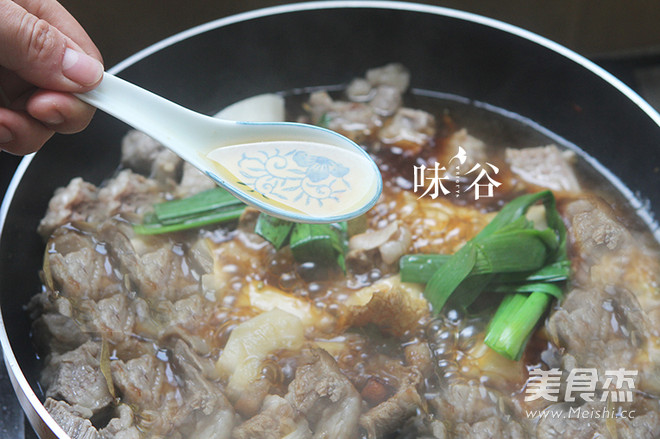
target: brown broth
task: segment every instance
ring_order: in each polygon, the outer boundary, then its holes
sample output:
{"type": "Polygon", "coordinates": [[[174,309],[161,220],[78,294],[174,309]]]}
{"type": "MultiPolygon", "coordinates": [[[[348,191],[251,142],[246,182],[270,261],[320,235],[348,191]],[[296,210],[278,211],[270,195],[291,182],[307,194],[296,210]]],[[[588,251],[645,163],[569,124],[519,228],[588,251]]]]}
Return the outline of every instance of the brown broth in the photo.
{"type": "MultiPolygon", "coordinates": [[[[466,312],[453,309],[423,314],[406,332],[393,334],[387,324],[380,328],[373,322],[354,324],[346,319],[355,293],[397,273],[398,263],[388,264],[372,254],[363,267],[356,263],[344,274],[340,269],[310,262],[297,264],[289,249],[275,250],[244,230],[229,231],[221,227],[183,233],[163,240],[164,245],[170,245],[188,268],[186,252],[200,239],[208,240],[215,270],[226,270],[223,287],[212,300],[197,293],[190,294],[203,303],[203,314],[182,324],[174,323],[171,331],[158,327],[159,319],[167,320],[175,308],[175,299],[155,295],[144,301],[156,324],[111,347],[111,361],[129,359],[152,353],[170,374],[176,369],[172,355],[172,339],[184,334],[199,345],[200,364],[213,365],[222,354],[234,328],[263,311],[251,305],[247,290],[276,289],[288,298],[309,305],[308,312],[326,319],[327,323],[306,327],[307,342],[327,347],[334,354],[336,363],[361,396],[367,411],[396,394],[403,371],[408,372],[416,353],[411,351],[415,345],[429,345],[431,363],[419,386],[426,402],[433,401],[442,390],[454,384],[475,382],[501,393],[503,397],[519,403],[531,367],[542,364],[543,352],[556,348],[543,329],[535,333],[522,360],[515,362],[498,357],[483,346],[483,335],[497,302],[486,299],[466,312]]],[[[404,106],[428,111],[435,116],[437,133],[418,153],[408,154],[367,138],[363,144],[379,164],[384,180],[383,199],[366,215],[368,228],[376,230],[396,220],[410,228],[413,252],[452,253],[475,235],[502,205],[522,192],[502,155],[505,148],[522,148],[554,144],[577,153],[576,174],[584,192],[600,195],[612,205],[626,224],[650,237],[654,233],[635,209],[637,201],[628,197],[615,182],[592,166],[589,157],[567,141],[534,125],[531,121],[484,104],[421,90],[414,90],[405,96],[404,106]],[[411,192],[414,167],[446,159],[448,138],[463,127],[473,136],[486,142],[486,159],[502,171],[497,177],[502,183],[493,196],[476,200],[465,191],[466,181],[459,182],[459,196],[440,197],[436,204],[440,212],[420,219],[408,214],[411,208],[418,215],[426,214],[433,204],[411,192]]],[[[269,354],[260,366],[259,389],[270,389],[271,394],[284,395],[302,361],[294,351],[279,349],[269,354]]],[[[308,121],[303,103],[310,97],[305,90],[287,93],[288,119],[308,121]]],[[[236,411],[246,419],[258,410],[248,400],[231,401],[236,411]]],[[[71,227],[59,233],[79,234],[86,239],[97,240],[95,228],[91,225],[84,230],[71,227]]],[[[76,297],[70,300],[75,318],[82,322],[89,319],[76,297]]],[[[131,300],[141,297],[137,287],[127,282],[122,292],[131,300]]],[[[167,391],[185,392],[175,378],[168,381],[167,391]]],[[[221,388],[225,386],[224,377],[215,376],[211,382],[221,388]]],[[[110,246],[99,240],[103,252],[111,252],[110,246]]],[[[45,290],[53,288],[49,272],[45,290]]],[[[94,333],[93,338],[102,339],[104,334],[94,333]]],[[[114,263],[113,256],[107,256],[108,264],[114,263]]]]}

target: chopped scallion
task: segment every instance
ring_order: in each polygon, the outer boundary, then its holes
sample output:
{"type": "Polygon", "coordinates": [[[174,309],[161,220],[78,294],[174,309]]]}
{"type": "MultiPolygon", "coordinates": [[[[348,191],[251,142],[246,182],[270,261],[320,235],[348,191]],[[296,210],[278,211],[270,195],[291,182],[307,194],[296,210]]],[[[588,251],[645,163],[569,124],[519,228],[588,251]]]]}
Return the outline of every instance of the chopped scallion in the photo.
{"type": "Polygon", "coordinates": [[[237,220],[245,209],[245,205],[224,189],[218,187],[197,194],[187,198],[172,200],[156,204],[153,213],[144,216],[143,224],[136,224],[132,227],[136,233],[149,235],[175,232],[198,227],[237,220]]]}
{"type": "MultiPolygon", "coordinates": [[[[400,277],[403,282],[418,283],[427,283],[433,275],[452,255],[442,254],[412,254],[404,255],[400,260],[400,277]]],[[[518,284],[528,282],[558,282],[566,280],[570,273],[570,261],[565,260],[548,265],[546,265],[539,269],[528,272],[516,272],[501,274],[497,275],[493,280],[494,283],[516,283],[518,284]]]]}
{"type": "Polygon", "coordinates": [[[425,295],[436,311],[441,310],[447,303],[464,308],[470,306],[477,297],[484,292],[507,293],[487,330],[486,344],[508,358],[519,359],[530,335],[552,299],[562,297],[562,289],[557,284],[566,280],[570,273],[570,264],[566,252],[566,229],[556,208],[554,196],[548,191],[520,196],[508,203],[478,235],[467,243],[453,255],[406,255],[400,261],[401,280],[405,282],[426,283],[425,295]],[[525,217],[527,210],[538,202],[544,202],[547,227],[541,230],[534,228],[534,223],[525,217]]]}
{"type": "Polygon", "coordinates": [[[346,223],[326,224],[316,224],[296,223],[292,230],[289,244],[294,257],[299,262],[306,262],[311,261],[321,263],[331,263],[336,262],[339,267],[345,272],[346,271],[345,256],[347,250],[346,227],[346,223]]]}
{"type": "Polygon", "coordinates": [[[286,220],[280,219],[263,213],[258,216],[255,228],[255,232],[273,245],[276,249],[280,249],[285,244],[294,225],[294,223],[286,220]]]}
{"type": "Polygon", "coordinates": [[[162,223],[177,223],[186,218],[193,218],[214,211],[231,206],[242,205],[242,202],[236,198],[229,192],[219,187],[206,190],[186,198],[172,200],[154,205],[154,212],[158,219],[162,223]]]}
{"type": "Polygon", "coordinates": [[[451,258],[451,255],[441,254],[411,254],[402,256],[399,262],[400,274],[402,282],[421,283],[427,283],[436,271],[446,262],[451,258]]]}
{"type": "Polygon", "coordinates": [[[271,243],[277,250],[288,244],[296,261],[301,262],[314,262],[324,264],[337,264],[345,273],[346,269],[345,257],[348,245],[347,241],[348,231],[348,226],[346,222],[326,224],[295,223],[275,218],[262,213],[259,217],[255,228],[255,232],[271,243]]]}
{"type": "Polygon", "coordinates": [[[508,358],[516,361],[520,359],[524,350],[525,346],[538,322],[545,312],[552,299],[550,295],[540,292],[534,292],[530,294],[510,294],[506,296],[498,308],[487,329],[485,339],[485,344],[495,351],[508,358]]]}

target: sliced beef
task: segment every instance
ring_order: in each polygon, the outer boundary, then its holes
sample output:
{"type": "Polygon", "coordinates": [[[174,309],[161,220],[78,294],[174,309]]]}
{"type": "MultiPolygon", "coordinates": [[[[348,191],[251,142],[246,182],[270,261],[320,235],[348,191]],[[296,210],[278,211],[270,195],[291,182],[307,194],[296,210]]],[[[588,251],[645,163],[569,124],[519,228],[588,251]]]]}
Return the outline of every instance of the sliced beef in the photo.
{"type": "Polygon", "coordinates": [[[38,353],[44,356],[53,352],[62,353],[75,349],[89,340],[90,336],[87,331],[74,317],[74,308],[69,299],[51,290],[44,291],[32,297],[27,307],[32,322],[32,336],[38,353]]]}
{"type": "Polygon", "coordinates": [[[112,379],[118,394],[126,404],[140,407],[140,415],[139,420],[136,424],[139,429],[149,431],[156,436],[171,435],[174,439],[181,436],[172,434],[181,423],[188,417],[190,410],[185,410],[185,403],[182,399],[179,387],[168,363],[159,360],[149,354],[145,354],[127,361],[119,360],[112,360],[110,364],[112,379]]]}
{"type": "Polygon", "coordinates": [[[620,439],[657,439],[660,435],[660,414],[656,406],[655,410],[649,410],[644,414],[640,416],[636,416],[626,422],[625,421],[617,423],[617,432],[620,439]]]}
{"type": "Polygon", "coordinates": [[[391,63],[383,66],[370,69],[365,73],[365,79],[373,86],[377,86],[386,85],[394,88],[401,93],[406,91],[410,82],[410,73],[406,67],[399,63],[391,63]]]}
{"type": "Polygon", "coordinates": [[[355,326],[364,326],[368,324],[375,324],[384,334],[401,337],[416,327],[420,320],[428,316],[429,312],[429,305],[422,293],[422,288],[418,284],[402,283],[398,275],[394,275],[382,279],[369,286],[359,289],[345,300],[347,308],[342,316],[346,325],[355,326]]]}
{"type": "Polygon", "coordinates": [[[485,165],[488,159],[486,151],[486,143],[480,139],[468,133],[467,129],[460,129],[452,134],[447,140],[441,157],[439,157],[439,162],[448,167],[447,176],[455,176],[452,167],[459,166],[462,175],[470,171],[477,164],[485,165]],[[459,154],[459,148],[462,148],[465,153],[463,157],[459,154]]]}
{"type": "Polygon", "coordinates": [[[132,409],[127,404],[122,404],[117,407],[117,416],[111,419],[105,427],[100,430],[101,435],[103,439],[140,439],[144,436],[142,434],[135,425],[135,416],[132,409]]]}
{"type": "Polygon", "coordinates": [[[155,158],[152,165],[150,177],[164,186],[173,187],[179,179],[183,161],[179,156],[169,149],[163,149],[155,158]]]}
{"type": "Polygon", "coordinates": [[[402,94],[396,87],[389,85],[380,85],[374,90],[375,92],[370,102],[371,106],[378,115],[387,117],[395,114],[395,113],[400,107],[402,103],[402,94]]]}
{"type": "Polygon", "coordinates": [[[492,417],[502,415],[499,404],[499,398],[497,394],[484,386],[474,382],[457,382],[448,385],[439,396],[431,400],[430,402],[447,422],[472,424],[492,417]]]}
{"type": "Polygon", "coordinates": [[[660,296],[655,288],[660,282],[660,258],[657,253],[657,248],[651,247],[648,237],[639,234],[619,221],[613,209],[600,198],[590,197],[567,203],[563,210],[569,222],[569,235],[572,252],[575,256],[573,260],[575,281],[580,285],[604,288],[608,286],[615,286],[630,290],[643,305],[645,312],[653,315],[657,308],[660,308],[660,296]]]}
{"type": "Polygon", "coordinates": [[[556,191],[579,192],[580,186],[576,177],[572,164],[575,154],[571,151],[562,151],[555,145],[517,149],[507,148],[505,152],[506,160],[512,171],[525,181],[531,184],[556,191]]]}
{"type": "Polygon", "coordinates": [[[615,416],[613,407],[601,402],[586,403],[580,407],[570,407],[563,405],[557,409],[562,411],[563,416],[548,416],[540,419],[536,429],[536,438],[541,439],[568,438],[578,439],[607,438],[614,437],[620,439],[656,439],[660,433],[660,417],[657,408],[657,402],[652,403],[656,406],[655,410],[644,409],[644,414],[634,408],[627,407],[623,416],[619,415],[615,416]]]}
{"type": "Polygon", "coordinates": [[[408,154],[416,154],[420,152],[423,146],[429,143],[434,136],[436,131],[434,116],[424,111],[404,107],[398,109],[391,119],[379,130],[378,136],[380,140],[388,145],[396,146],[408,154]]]}
{"type": "Polygon", "coordinates": [[[207,415],[220,410],[227,412],[227,418],[231,420],[233,413],[231,404],[227,399],[221,389],[215,382],[210,380],[208,376],[212,371],[213,365],[199,357],[194,352],[185,342],[178,340],[175,344],[172,354],[171,361],[174,367],[174,371],[179,378],[181,387],[186,398],[186,403],[192,410],[198,410],[207,415]]]}
{"type": "Polygon", "coordinates": [[[133,426],[139,430],[149,430],[154,436],[163,435],[174,438],[203,439],[228,439],[234,423],[234,410],[216,382],[208,378],[208,372],[213,369],[200,358],[182,341],[178,339],[166,357],[158,359],[151,354],[145,354],[127,361],[119,360],[111,361],[112,379],[119,395],[124,403],[131,407],[140,407],[140,417],[131,424],[128,412],[111,421],[107,428],[112,427],[117,433],[127,429],[126,435],[132,434],[133,426]]]}
{"type": "Polygon", "coordinates": [[[594,197],[579,199],[568,203],[562,208],[568,222],[568,235],[573,253],[580,264],[575,271],[578,276],[577,281],[587,284],[599,279],[592,279],[590,275],[591,268],[600,263],[603,257],[614,252],[624,250],[632,245],[631,236],[624,226],[617,221],[611,208],[602,200],[594,197]]]}
{"type": "Polygon", "coordinates": [[[122,140],[122,165],[136,172],[152,178],[160,182],[165,182],[168,180],[176,180],[180,171],[182,160],[174,153],[149,136],[139,131],[130,130],[122,140]]]}
{"type": "Polygon", "coordinates": [[[172,245],[139,256],[139,262],[134,271],[135,279],[141,293],[147,297],[155,297],[173,299],[183,298],[199,291],[199,281],[193,273],[187,269],[190,267],[186,264],[185,257],[172,245]]]}
{"type": "Polygon", "coordinates": [[[270,395],[265,398],[260,412],[234,429],[232,436],[236,439],[277,439],[285,437],[297,438],[301,439],[312,438],[312,433],[308,426],[307,420],[298,412],[297,412],[287,400],[277,395],[270,395]]]}
{"type": "Polygon", "coordinates": [[[184,162],[182,175],[180,183],[177,188],[177,194],[181,197],[187,197],[203,191],[217,187],[217,184],[211,179],[188,162],[184,162]]]}
{"type": "Polygon", "coordinates": [[[48,243],[49,251],[46,255],[47,272],[45,272],[46,284],[66,297],[76,300],[87,299],[97,300],[115,294],[123,289],[121,279],[114,271],[104,246],[99,244],[90,233],[84,232],[74,229],[61,229],[48,243]]]}
{"type": "Polygon", "coordinates": [[[208,334],[209,328],[204,332],[199,331],[200,327],[210,328],[206,323],[214,317],[206,311],[209,303],[206,299],[197,294],[193,294],[185,298],[174,302],[166,300],[159,301],[153,310],[156,318],[160,323],[156,338],[163,340],[170,338],[180,339],[189,344],[196,353],[206,355],[210,352],[211,339],[208,334]]]}
{"type": "Polygon", "coordinates": [[[53,418],[71,438],[78,439],[103,439],[97,430],[92,424],[90,420],[84,417],[70,405],[63,401],[54,399],[49,397],[45,401],[44,405],[46,409],[53,418]]]}
{"type": "Polygon", "coordinates": [[[660,394],[660,352],[657,347],[658,329],[649,316],[659,309],[659,293],[650,286],[657,285],[660,278],[658,256],[648,249],[647,244],[618,221],[613,211],[601,199],[587,198],[570,202],[563,208],[568,224],[568,232],[573,258],[574,281],[571,290],[567,293],[558,310],[551,315],[546,325],[550,336],[564,351],[562,363],[566,371],[576,368],[598,368],[600,378],[605,370],[615,370],[620,368],[639,371],[636,387],[650,393],[660,394]],[[637,274],[632,279],[625,275],[631,271],[637,274]]]}
{"type": "Polygon", "coordinates": [[[194,294],[174,302],[162,301],[156,309],[160,313],[161,317],[168,322],[170,326],[175,326],[188,329],[193,332],[199,326],[199,322],[207,320],[208,316],[205,310],[206,301],[200,294],[194,294]]]}
{"type": "Polygon", "coordinates": [[[490,439],[494,438],[503,439],[525,439],[527,436],[524,430],[519,424],[508,419],[494,416],[481,421],[476,422],[473,424],[462,423],[457,425],[454,430],[455,437],[463,439],[490,439]]]}
{"type": "Polygon", "coordinates": [[[157,156],[166,148],[156,140],[140,131],[134,130],[130,130],[123,138],[121,144],[122,153],[121,162],[124,167],[132,169],[134,172],[146,175],[150,175],[152,164],[157,156]]]}
{"type": "Polygon", "coordinates": [[[358,424],[361,407],[361,399],[359,394],[348,379],[341,371],[332,356],[320,348],[305,351],[301,364],[296,371],[295,379],[290,383],[285,399],[298,411],[305,416],[313,433],[313,438],[340,439],[356,437],[358,432],[358,424]]]}
{"type": "Polygon", "coordinates": [[[73,350],[89,340],[89,335],[82,331],[80,327],[76,321],[70,317],[54,312],[50,312],[42,315],[32,322],[32,330],[34,335],[33,340],[39,353],[46,354],[52,352],[61,353],[73,350]]]}
{"type": "Polygon", "coordinates": [[[46,396],[65,401],[75,408],[80,407],[87,409],[92,413],[96,413],[110,404],[114,400],[108,388],[108,384],[100,368],[101,343],[92,341],[88,341],[76,349],[62,354],[53,354],[48,358],[47,365],[42,374],[42,383],[47,390],[46,396]]]}
{"type": "Polygon", "coordinates": [[[472,438],[526,438],[524,427],[513,419],[514,410],[508,397],[475,381],[465,381],[461,379],[456,379],[448,383],[438,396],[430,400],[430,404],[434,407],[439,419],[443,421],[449,437],[472,438]]]}
{"type": "Polygon", "coordinates": [[[178,340],[175,345],[172,354],[171,362],[182,392],[184,408],[181,408],[177,416],[181,419],[177,423],[183,426],[184,436],[190,439],[229,439],[234,422],[234,411],[232,406],[216,383],[208,379],[205,372],[210,368],[204,366],[204,361],[195,354],[185,342],[178,340]]]}
{"type": "Polygon", "coordinates": [[[108,273],[105,257],[97,252],[91,247],[83,247],[76,251],[63,255],[59,253],[55,253],[48,255],[51,271],[55,285],[65,296],[75,299],[87,298],[97,299],[116,292],[120,290],[121,284],[114,278],[112,272],[108,273]]]}
{"type": "Polygon", "coordinates": [[[417,369],[421,373],[422,377],[428,377],[434,372],[433,359],[433,355],[427,342],[416,340],[406,344],[404,351],[406,362],[406,364],[417,369]]]}
{"type": "Polygon", "coordinates": [[[120,271],[127,274],[128,278],[135,287],[138,293],[148,299],[176,299],[188,296],[200,290],[199,274],[192,270],[185,251],[181,246],[167,238],[157,238],[148,243],[142,243],[138,238],[134,241],[110,221],[102,227],[99,236],[107,243],[108,251],[114,259],[120,271]]]}
{"type": "Polygon", "coordinates": [[[367,433],[368,438],[372,439],[384,437],[389,434],[391,434],[404,425],[409,419],[413,417],[418,410],[424,410],[426,406],[417,388],[421,384],[422,377],[416,369],[412,369],[408,375],[403,378],[399,388],[394,395],[362,415],[359,420],[360,427],[367,433]]]}
{"type": "Polygon", "coordinates": [[[404,226],[397,221],[389,223],[386,227],[375,231],[371,230],[352,236],[349,242],[349,252],[347,256],[347,262],[353,268],[363,272],[373,268],[378,267],[378,260],[382,260],[384,264],[390,265],[398,262],[401,256],[409,252],[412,241],[410,231],[404,226]]]}
{"type": "Polygon", "coordinates": [[[158,360],[154,357],[150,355],[144,355],[127,361],[119,360],[115,360],[111,361],[111,367],[112,379],[122,397],[124,402],[128,404],[138,404],[142,407],[146,408],[155,409],[161,408],[161,403],[167,393],[173,390],[171,385],[168,381],[165,363],[158,360]]]}
{"type": "Polygon", "coordinates": [[[380,118],[373,108],[368,103],[360,102],[349,102],[337,100],[333,100],[328,93],[324,91],[311,93],[309,101],[312,118],[314,123],[325,122],[329,128],[345,135],[358,142],[371,136],[376,132],[381,123],[380,118]]]}
{"type": "Polygon", "coordinates": [[[95,223],[117,214],[136,214],[141,215],[150,210],[152,205],[163,200],[163,188],[156,181],[135,173],[129,169],[125,169],[100,189],[80,178],[73,178],[67,187],[56,189],[54,197],[50,201],[48,211],[40,223],[38,231],[45,240],[58,228],[68,223],[82,222],[95,223]]]}
{"type": "Polygon", "coordinates": [[[402,65],[393,63],[367,71],[364,78],[356,78],[348,86],[346,95],[350,101],[335,100],[325,91],[315,92],[310,95],[309,106],[313,123],[321,123],[359,142],[382,133],[379,137],[386,139],[387,143],[402,147],[419,148],[419,143],[427,141],[429,132],[432,128],[431,116],[423,111],[416,114],[415,110],[401,108],[403,94],[408,87],[410,78],[409,73],[402,65]],[[384,120],[395,119],[388,130],[383,131],[384,120]],[[398,127],[404,129],[406,134],[398,137],[395,132],[398,127]]]}
{"type": "MultiPolygon", "coordinates": [[[[648,248],[646,243],[618,221],[612,209],[601,200],[592,197],[570,202],[562,208],[567,221],[574,271],[572,287],[556,311],[551,314],[546,325],[547,332],[560,350],[562,370],[567,373],[574,369],[591,368],[596,370],[599,382],[596,388],[596,400],[602,399],[607,378],[606,371],[622,369],[639,373],[633,380],[635,389],[640,389],[647,394],[660,394],[660,356],[656,347],[658,331],[648,313],[657,309],[657,293],[648,287],[657,283],[658,276],[657,265],[657,257],[648,248]],[[625,277],[631,272],[637,273],[631,278],[625,277]]],[[[626,417],[606,419],[602,416],[585,419],[578,416],[544,417],[539,420],[537,435],[540,439],[559,437],[590,438],[599,436],[634,437],[657,437],[658,428],[657,401],[647,400],[645,393],[634,393],[636,415],[634,419],[626,417]]],[[[575,409],[585,412],[626,409],[630,401],[608,405],[603,402],[589,402],[575,409]]]]}
{"type": "Polygon", "coordinates": [[[141,215],[152,210],[153,205],[164,200],[163,189],[156,181],[139,174],[134,173],[130,169],[126,169],[119,172],[117,176],[111,180],[98,191],[98,200],[100,204],[106,212],[106,217],[110,217],[114,215],[131,213],[141,215]]]}
{"type": "Polygon", "coordinates": [[[363,78],[354,78],[348,85],[346,89],[346,94],[349,100],[355,102],[366,102],[372,99],[375,92],[371,83],[367,79],[363,78]]]}
{"type": "Polygon", "coordinates": [[[648,322],[635,297],[627,290],[614,288],[607,290],[594,288],[589,290],[575,289],[569,292],[559,308],[549,319],[546,328],[556,342],[565,350],[563,362],[565,366],[573,363],[574,367],[589,368],[597,368],[602,371],[606,370],[629,369],[634,365],[638,365],[640,351],[648,342],[648,322]]]}
{"type": "Polygon", "coordinates": [[[93,184],[86,182],[81,178],[73,178],[66,187],[58,188],[50,202],[46,214],[39,224],[38,231],[45,241],[50,236],[55,229],[67,223],[74,221],[88,221],[93,214],[94,210],[97,206],[96,202],[98,194],[98,190],[93,184]]]}
{"type": "Polygon", "coordinates": [[[107,298],[102,299],[97,302],[90,300],[82,301],[79,306],[79,310],[80,315],[79,320],[83,326],[86,332],[100,335],[107,341],[116,346],[129,342],[134,336],[135,312],[131,305],[126,293],[119,293],[107,298]]]}

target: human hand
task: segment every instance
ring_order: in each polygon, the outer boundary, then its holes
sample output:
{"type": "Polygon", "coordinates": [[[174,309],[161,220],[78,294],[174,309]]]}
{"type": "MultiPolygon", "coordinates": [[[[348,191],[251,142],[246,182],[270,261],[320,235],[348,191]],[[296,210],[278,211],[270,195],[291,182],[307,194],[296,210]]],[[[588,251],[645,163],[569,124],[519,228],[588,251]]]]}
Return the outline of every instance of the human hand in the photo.
{"type": "Polygon", "coordinates": [[[86,92],[94,88],[102,78],[103,68],[99,51],[79,23],[56,0],[0,0],[0,83],[0,149],[16,154],[23,155],[36,151],[55,133],[73,133],[84,129],[91,119],[95,109],[76,98],[72,93],[86,92]]]}

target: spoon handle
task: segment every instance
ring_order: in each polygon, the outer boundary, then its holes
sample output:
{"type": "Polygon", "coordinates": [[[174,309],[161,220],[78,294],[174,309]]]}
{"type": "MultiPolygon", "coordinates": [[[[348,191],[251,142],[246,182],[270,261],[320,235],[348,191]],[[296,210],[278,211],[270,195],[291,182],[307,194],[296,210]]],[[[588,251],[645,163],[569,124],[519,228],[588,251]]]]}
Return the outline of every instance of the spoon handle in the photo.
{"type": "Polygon", "coordinates": [[[99,86],[93,90],[86,93],[76,94],[78,98],[113,116],[153,138],[174,151],[178,155],[194,164],[199,161],[199,157],[191,146],[195,145],[195,139],[181,138],[182,133],[194,133],[196,124],[200,123],[200,115],[188,109],[106,72],[99,86]]]}

